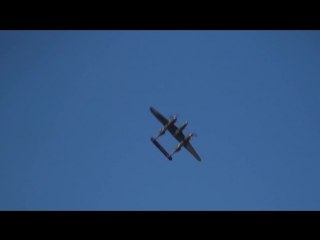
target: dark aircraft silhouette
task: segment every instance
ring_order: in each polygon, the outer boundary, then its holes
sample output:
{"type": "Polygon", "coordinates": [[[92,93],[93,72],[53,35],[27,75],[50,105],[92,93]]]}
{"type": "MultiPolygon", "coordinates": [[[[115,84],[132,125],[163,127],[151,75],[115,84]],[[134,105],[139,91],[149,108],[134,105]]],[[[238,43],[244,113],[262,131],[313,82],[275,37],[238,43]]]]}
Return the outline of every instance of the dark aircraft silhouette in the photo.
{"type": "Polygon", "coordinates": [[[151,138],[151,140],[164,155],[170,160],[172,160],[172,155],[181,150],[182,147],[184,147],[199,161],[201,161],[201,159],[190,143],[189,141],[193,138],[193,134],[191,133],[186,136],[182,132],[185,128],[187,126],[188,122],[183,123],[179,128],[175,126],[175,123],[177,119],[176,115],[170,120],[167,119],[156,110],[152,107],[150,107],[150,110],[153,114],[164,126],[165,127],[161,128],[159,132],[155,138],[151,138]],[[156,141],[157,138],[163,135],[164,135],[167,130],[176,138],[179,143],[171,154],[168,154],[164,148],[156,141]]]}

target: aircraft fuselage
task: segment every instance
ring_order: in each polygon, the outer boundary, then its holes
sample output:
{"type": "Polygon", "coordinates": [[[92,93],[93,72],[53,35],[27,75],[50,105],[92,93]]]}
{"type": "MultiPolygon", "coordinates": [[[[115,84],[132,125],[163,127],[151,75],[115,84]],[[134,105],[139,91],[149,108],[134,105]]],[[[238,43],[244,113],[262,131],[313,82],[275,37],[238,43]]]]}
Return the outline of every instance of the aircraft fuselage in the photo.
{"type": "Polygon", "coordinates": [[[186,123],[183,123],[179,129],[175,132],[175,136],[178,136],[185,128],[188,124],[188,122],[184,122],[186,123]]]}

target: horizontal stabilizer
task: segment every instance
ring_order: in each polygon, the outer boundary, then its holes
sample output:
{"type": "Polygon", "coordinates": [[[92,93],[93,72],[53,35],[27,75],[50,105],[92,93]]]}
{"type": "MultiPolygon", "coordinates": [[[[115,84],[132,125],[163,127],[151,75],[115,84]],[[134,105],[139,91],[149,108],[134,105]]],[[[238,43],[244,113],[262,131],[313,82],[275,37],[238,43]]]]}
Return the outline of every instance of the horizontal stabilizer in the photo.
{"type": "Polygon", "coordinates": [[[172,158],[166,150],[153,138],[151,138],[151,142],[166,156],[169,160],[172,160],[172,158]]]}

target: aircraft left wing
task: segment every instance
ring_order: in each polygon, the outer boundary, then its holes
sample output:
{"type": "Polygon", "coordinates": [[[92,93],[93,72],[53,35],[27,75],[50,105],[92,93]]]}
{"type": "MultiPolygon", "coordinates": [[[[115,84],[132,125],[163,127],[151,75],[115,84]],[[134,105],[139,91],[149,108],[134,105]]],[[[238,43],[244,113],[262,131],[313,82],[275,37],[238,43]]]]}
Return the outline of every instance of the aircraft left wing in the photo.
{"type": "Polygon", "coordinates": [[[194,149],[189,141],[185,143],[184,146],[198,161],[201,161],[201,159],[197,153],[194,149]]]}
{"type": "Polygon", "coordinates": [[[152,107],[150,107],[150,110],[157,119],[164,125],[166,125],[169,121],[169,120],[165,118],[165,117],[152,107]]]}

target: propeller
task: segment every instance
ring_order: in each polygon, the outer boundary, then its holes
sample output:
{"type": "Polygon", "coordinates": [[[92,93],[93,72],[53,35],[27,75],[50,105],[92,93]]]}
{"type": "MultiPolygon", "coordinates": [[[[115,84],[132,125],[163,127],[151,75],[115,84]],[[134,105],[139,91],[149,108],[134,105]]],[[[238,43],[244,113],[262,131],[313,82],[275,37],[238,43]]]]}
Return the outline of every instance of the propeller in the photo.
{"type": "Polygon", "coordinates": [[[198,134],[195,132],[191,131],[189,132],[193,134],[193,137],[198,137],[198,134]]]}

